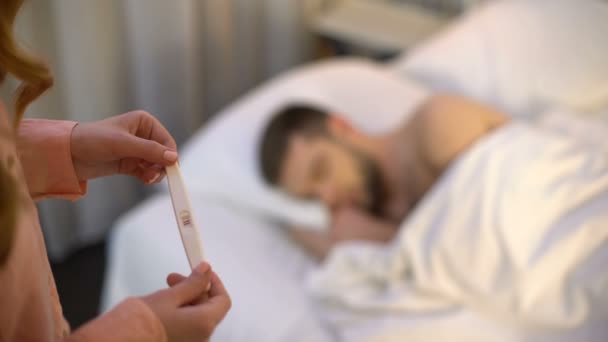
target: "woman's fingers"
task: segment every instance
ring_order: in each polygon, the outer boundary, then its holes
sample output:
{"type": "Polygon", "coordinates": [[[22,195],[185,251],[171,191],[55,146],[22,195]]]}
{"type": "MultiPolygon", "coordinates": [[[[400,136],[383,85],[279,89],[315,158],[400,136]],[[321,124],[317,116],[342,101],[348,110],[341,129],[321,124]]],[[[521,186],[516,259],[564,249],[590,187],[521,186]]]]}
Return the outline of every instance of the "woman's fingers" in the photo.
{"type": "Polygon", "coordinates": [[[169,287],[172,287],[176,285],[188,277],[185,276],[177,273],[172,273],[168,275],[166,281],[169,287]]]}
{"type": "Polygon", "coordinates": [[[218,275],[215,272],[211,271],[210,278],[211,286],[208,294],[210,298],[200,307],[204,315],[215,318],[219,321],[221,321],[229,310],[232,304],[230,297],[218,275]]]}
{"type": "Polygon", "coordinates": [[[118,170],[113,172],[128,175],[135,177],[139,179],[145,184],[149,185],[155,183],[159,183],[164,178],[165,174],[164,167],[160,165],[147,162],[137,158],[124,158],[119,163],[118,170]]]}
{"type": "MultiPolygon", "coordinates": [[[[178,305],[182,305],[197,302],[200,297],[207,291],[212,273],[209,264],[203,262],[194,268],[190,276],[180,281],[169,290],[174,293],[174,297],[178,305]]],[[[174,276],[171,280],[178,280],[174,276]]]]}
{"type": "Polygon", "coordinates": [[[177,152],[158,142],[128,134],[122,134],[120,143],[117,143],[115,149],[116,157],[120,159],[125,158],[138,158],[148,162],[165,166],[173,165],[177,161],[178,157],[177,152]]]}
{"type": "Polygon", "coordinates": [[[229,297],[228,293],[223,283],[219,277],[215,272],[211,271],[211,275],[210,279],[211,287],[209,293],[210,297],[224,296],[229,297]]]}
{"type": "Polygon", "coordinates": [[[158,183],[163,179],[165,175],[165,171],[161,168],[156,166],[152,166],[154,167],[148,168],[143,170],[142,175],[140,179],[146,184],[150,185],[151,184],[158,183]]]}
{"type": "Polygon", "coordinates": [[[177,160],[177,147],[173,138],[167,130],[155,117],[144,111],[135,111],[124,114],[114,119],[113,126],[123,131],[123,134],[117,135],[119,141],[114,148],[118,158],[139,158],[151,163],[167,166],[174,164],[177,160]]]}
{"type": "Polygon", "coordinates": [[[174,139],[168,131],[156,117],[144,111],[136,111],[125,114],[129,115],[129,119],[134,120],[136,126],[133,132],[136,136],[157,142],[171,150],[176,152],[177,147],[174,139]]]}
{"type": "Polygon", "coordinates": [[[148,304],[161,320],[166,328],[167,334],[177,340],[207,340],[231,307],[231,300],[219,277],[213,272],[208,264],[203,262],[194,269],[189,277],[174,273],[168,274],[167,281],[169,288],[141,298],[148,304]],[[211,285],[210,291],[207,286],[211,285]]]}

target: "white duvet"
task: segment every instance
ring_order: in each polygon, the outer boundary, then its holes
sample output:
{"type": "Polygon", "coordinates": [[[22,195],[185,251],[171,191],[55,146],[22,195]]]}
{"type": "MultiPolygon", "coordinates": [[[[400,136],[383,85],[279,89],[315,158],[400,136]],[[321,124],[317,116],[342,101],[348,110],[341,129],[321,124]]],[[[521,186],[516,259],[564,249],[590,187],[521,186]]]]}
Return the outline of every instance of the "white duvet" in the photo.
{"type": "Polygon", "coordinates": [[[324,318],[344,341],[493,341],[524,340],[537,341],[608,340],[608,203],[608,155],[605,144],[574,138],[556,131],[513,122],[479,141],[450,168],[404,223],[398,236],[389,248],[363,243],[345,244],[335,249],[322,267],[311,275],[308,288],[321,305],[324,318]]]}

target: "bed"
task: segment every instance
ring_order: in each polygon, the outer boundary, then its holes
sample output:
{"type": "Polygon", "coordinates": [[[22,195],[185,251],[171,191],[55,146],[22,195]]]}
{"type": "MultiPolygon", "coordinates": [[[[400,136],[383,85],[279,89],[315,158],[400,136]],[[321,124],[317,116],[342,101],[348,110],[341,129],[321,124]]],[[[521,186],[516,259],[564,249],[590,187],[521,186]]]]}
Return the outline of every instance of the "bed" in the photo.
{"type": "MultiPolygon", "coordinates": [[[[394,332],[389,336],[351,329],[344,333],[342,321],[354,318],[335,311],[328,319],[327,310],[311,297],[311,287],[319,294],[323,278],[321,269],[287,237],[283,227],[288,223],[322,230],[327,224],[327,215],[319,204],[295,201],[264,186],[258,174],[255,153],[260,132],[270,112],[291,101],[306,101],[330,108],[369,132],[383,131],[406,119],[411,112],[434,91],[448,91],[468,96],[497,107],[514,116],[535,122],[554,131],[587,139],[591,145],[603,142],[608,106],[608,48],[599,44],[608,34],[608,5],[599,1],[499,1],[473,12],[413,51],[385,65],[357,59],[330,60],[302,67],[284,74],[260,86],[222,111],[209,125],[192,137],[181,153],[182,168],[201,227],[201,233],[209,260],[223,279],[233,299],[233,308],[214,334],[213,341],[305,341],[368,340],[379,341],[428,340],[431,331],[435,340],[488,341],[522,340],[522,334],[476,311],[453,307],[418,315],[385,315],[364,327],[394,332]]],[[[166,274],[173,272],[188,273],[188,264],[179,239],[166,189],[162,186],[157,193],[117,221],[110,240],[102,306],[105,311],[128,296],[142,295],[164,287],[166,274]]],[[[365,250],[366,246],[348,246],[349,250],[365,250]]]]}

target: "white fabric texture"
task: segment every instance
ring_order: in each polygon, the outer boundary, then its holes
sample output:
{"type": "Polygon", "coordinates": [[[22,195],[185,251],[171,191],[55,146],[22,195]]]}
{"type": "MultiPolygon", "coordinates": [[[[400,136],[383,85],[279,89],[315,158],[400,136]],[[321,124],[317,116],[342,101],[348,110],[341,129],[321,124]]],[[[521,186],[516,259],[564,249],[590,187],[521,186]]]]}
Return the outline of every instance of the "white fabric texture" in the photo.
{"type": "MultiPolygon", "coordinates": [[[[408,288],[393,287],[395,297],[390,299],[397,308],[383,308],[379,305],[375,311],[360,315],[357,310],[327,310],[323,316],[310,300],[309,295],[303,285],[309,272],[314,269],[314,263],[287,238],[283,230],[263,217],[193,192],[190,197],[200,221],[203,244],[209,259],[224,281],[233,298],[233,309],[219,327],[212,340],[226,342],[247,340],[264,342],[303,341],[333,341],[333,326],[344,328],[345,322],[353,322],[361,326],[361,330],[342,332],[345,341],[367,340],[361,336],[374,336],[373,341],[403,341],[405,336],[412,341],[428,341],[430,335],[436,340],[465,341],[521,341],[521,334],[477,312],[460,307],[430,311],[403,311],[398,308],[401,296],[410,293],[408,288]],[[319,318],[328,315],[333,318],[324,324],[319,318]]],[[[160,194],[143,203],[117,222],[109,245],[107,270],[102,303],[104,311],[129,296],[143,295],[164,287],[165,276],[170,272],[188,273],[188,265],[174,220],[168,194],[160,194]]],[[[595,122],[573,118],[569,113],[556,112],[539,121],[557,133],[575,137],[587,145],[601,143],[607,132],[595,122]]],[[[367,253],[373,255],[377,263],[387,260],[390,250],[382,251],[368,245],[350,246],[357,259],[366,258],[367,253]]],[[[383,266],[358,269],[360,281],[383,285],[387,280],[373,276],[378,272],[392,272],[383,266]]],[[[418,214],[418,220],[441,219],[441,215],[427,214],[418,214]]],[[[465,212],[471,205],[470,199],[457,209],[465,212]]],[[[352,289],[345,289],[344,294],[354,295],[352,289]]],[[[435,200],[429,199],[427,207],[435,200]]],[[[369,292],[378,294],[375,288],[369,292]]]]}
{"type": "Polygon", "coordinates": [[[393,62],[393,69],[408,79],[414,78],[434,90],[448,91],[471,97],[516,116],[528,116],[544,112],[548,107],[557,106],[593,115],[600,109],[608,106],[608,46],[605,42],[608,35],[608,2],[596,0],[509,0],[505,1],[492,1],[469,13],[445,30],[393,62]]]}
{"type": "Polygon", "coordinates": [[[520,341],[605,341],[608,331],[605,323],[608,318],[608,215],[608,144],[573,136],[571,131],[545,128],[519,123],[512,123],[480,141],[456,161],[403,224],[397,237],[389,248],[363,243],[346,244],[334,249],[324,266],[309,278],[310,292],[321,302],[324,316],[344,341],[426,341],[430,337],[444,336],[451,341],[515,340],[520,341]],[[463,316],[482,324],[463,325],[463,316]]]}
{"type": "Polygon", "coordinates": [[[264,182],[259,172],[258,151],[262,131],[270,118],[278,110],[289,103],[304,103],[322,108],[345,117],[368,132],[375,133],[394,127],[403,121],[427,97],[427,92],[421,87],[412,82],[405,82],[381,65],[358,59],[340,59],[318,63],[300,68],[281,76],[258,88],[217,115],[215,120],[193,137],[181,152],[180,159],[185,180],[191,191],[207,194],[239,207],[259,213],[283,222],[308,228],[324,228],[328,219],[320,205],[295,200],[275,190],[264,182]]]}
{"type": "MultiPolygon", "coordinates": [[[[207,258],[223,281],[232,298],[233,306],[214,334],[212,341],[229,342],[251,341],[256,342],[324,342],[333,340],[329,330],[323,326],[304,288],[304,277],[314,264],[286,235],[280,227],[250,213],[239,210],[203,196],[191,194],[192,205],[200,224],[201,236],[207,258]]],[[[127,297],[144,295],[166,287],[165,278],[170,272],[178,272],[186,275],[190,273],[188,263],[179,235],[168,194],[159,194],[146,201],[119,220],[111,237],[108,253],[108,265],[101,305],[105,312],[127,297]]]]}

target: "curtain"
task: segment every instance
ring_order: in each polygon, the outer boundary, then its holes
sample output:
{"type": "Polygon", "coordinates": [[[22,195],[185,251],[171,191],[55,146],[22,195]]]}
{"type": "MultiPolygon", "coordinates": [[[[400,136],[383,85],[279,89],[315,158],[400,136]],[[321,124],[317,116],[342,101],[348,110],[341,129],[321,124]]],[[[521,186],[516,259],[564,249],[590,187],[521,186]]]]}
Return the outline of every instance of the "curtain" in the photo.
{"type": "MultiPolygon", "coordinates": [[[[26,116],[81,121],[94,121],[135,109],[143,109],[155,115],[169,130],[181,145],[217,111],[245,92],[269,77],[311,59],[312,38],[307,27],[310,19],[324,3],[320,0],[56,0],[28,0],[17,22],[17,34],[30,49],[47,59],[55,73],[55,86],[42,99],[30,107],[26,116]]],[[[140,201],[149,191],[129,177],[116,176],[90,181],[88,195],[75,203],[59,200],[46,200],[38,204],[50,258],[56,260],[63,258],[76,248],[103,239],[117,217],[140,201]]],[[[8,81],[1,91],[5,99],[16,83],[8,81]]]]}

